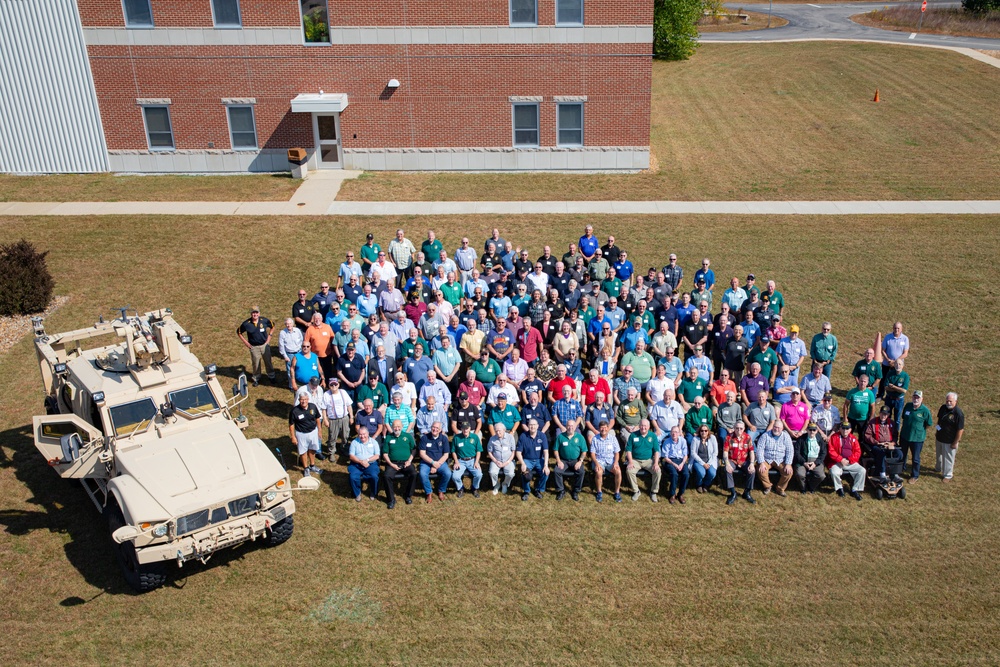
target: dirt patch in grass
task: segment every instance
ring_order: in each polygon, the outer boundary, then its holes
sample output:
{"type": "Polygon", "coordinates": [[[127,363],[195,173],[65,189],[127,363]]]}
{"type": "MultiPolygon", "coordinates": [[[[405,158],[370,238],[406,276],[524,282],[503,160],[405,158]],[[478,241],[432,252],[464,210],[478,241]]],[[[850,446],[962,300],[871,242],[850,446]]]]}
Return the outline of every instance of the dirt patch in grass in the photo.
{"type": "Polygon", "coordinates": [[[921,33],[928,33],[961,36],[995,38],[1000,36],[1000,11],[978,14],[971,13],[957,7],[947,8],[928,7],[921,25],[920,21],[921,13],[919,6],[909,4],[890,7],[852,16],[851,20],[861,25],[895,31],[911,32],[916,31],[919,23],[921,33]]]}
{"type": "MultiPolygon", "coordinates": [[[[86,326],[116,306],[169,307],[194,337],[193,352],[230,379],[250,361],[232,332],[254,302],[279,323],[302,286],[312,291],[336,273],[336,260],[372,231],[383,244],[399,226],[416,242],[432,227],[451,252],[464,234],[479,248],[493,225],[537,256],[544,242],[561,252],[591,222],[601,238],[613,233],[641,271],[676,251],[687,274],[707,255],[723,285],[732,274],[776,280],[788,304],[786,324],[799,324],[807,339],[830,319],[841,346],[832,381],[838,392],[847,387],[856,354],[899,318],[912,343],[906,369],[935,412],[947,390],[957,389],[968,420],[952,485],[933,476],[933,441],[924,448],[925,475],[904,501],[852,501],[831,495],[769,497],[727,508],[721,494],[692,495],[687,505],[595,502],[588,485],[580,502],[522,501],[515,495],[398,506],[352,501],[345,467],[324,461],[321,491],[298,494],[295,536],[275,550],[248,544],[175,571],[170,585],[144,597],[128,594],[116,569],[105,526],[78,484],[58,480],[30,444],[30,418],[42,410],[42,392],[30,341],[24,339],[0,359],[0,556],[3,560],[0,652],[26,664],[132,664],[138,655],[148,664],[284,664],[290,655],[313,664],[478,665],[540,664],[856,665],[860,646],[867,664],[997,664],[1000,660],[1000,622],[995,587],[1000,577],[1000,499],[992,483],[1000,429],[994,373],[1000,317],[1000,216],[753,217],[749,216],[523,216],[360,218],[110,217],[0,218],[0,241],[24,237],[46,251],[58,293],[73,297],[46,324],[54,332],[86,326]],[[168,229],[188,243],[135,257],[155,231],[168,229]]],[[[291,454],[287,428],[288,390],[265,384],[253,389],[244,408],[251,436],[291,454]]]]}
{"type": "MultiPolygon", "coordinates": [[[[0,316],[0,355],[4,354],[24,337],[32,332],[32,318],[39,314],[31,315],[0,316]]],[[[48,317],[68,302],[69,296],[55,296],[47,309],[39,315],[43,317],[48,317]]]]}
{"type": "Polygon", "coordinates": [[[0,174],[0,201],[288,201],[302,181],[286,174],[264,175],[142,175],[120,176],[112,174],[35,175],[27,176],[0,174]]]}
{"type": "Polygon", "coordinates": [[[1000,114],[988,113],[1000,95],[1000,70],[953,52],[875,44],[815,42],[780,44],[702,44],[693,59],[681,63],[653,62],[651,149],[659,169],[637,174],[485,174],[376,172],[344,183],[338,198],[354,200],[689,200],[1000,199],[1000,114]],[[882,104],[871,103],[876,88],[880,89],[882,104]]]}
{"type": "Polygon", "coordinates": [[[747,16],[747,21],[735,14],[718,17],[704,17],[698,21],[698,30],[702,33],[729,32],[737,32],[781,27],[789,23],[786,19],[772,15],[769,27],[767,13],[748,11],[742,11],[741,13],[747,16]]]}
{"type": "Polygon", "coordinates": [[[1000,50],[978,50],[982,53],[995,58],[1000,58],[1000,50]]]}

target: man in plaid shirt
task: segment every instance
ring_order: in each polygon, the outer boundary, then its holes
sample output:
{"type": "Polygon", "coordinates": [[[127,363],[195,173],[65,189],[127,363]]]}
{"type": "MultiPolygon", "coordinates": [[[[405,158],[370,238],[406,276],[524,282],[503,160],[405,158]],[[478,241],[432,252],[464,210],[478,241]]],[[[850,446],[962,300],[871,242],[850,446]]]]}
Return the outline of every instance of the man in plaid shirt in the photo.
{"type": "Polygon", "coordinates": [[[598,433],[593,436],[590,443],[590,450],[595,480],[597,502],[603,502],[603,477],[606,472],[612,474],[615,483],[614,498],[617,503],[622,501],[620,490],[622,479],[622,474],[618,459],[620,447],[616,436],[612,433],[608,422],[603,420],[598,425],[598,433]]]}
{"type": "Polygon", "coordinates": [[[567,431],[569,422],[574,422],[578,432],[582,429],[583,412],[581,406],[573,397],[574,391],[569,387],[565,387],[563,391],[563,398],[559,399],[553,404],[552,411],[553,419],[560,433],[567,431]]]}
{"type": "Polygon", "coordinates": [[[785,490],[793,474],[791,465],[794,452],[792,442],[781,421],[776,419],[771,430],[765,432],[758,438],[756,443],[755,454],[758,465],[758,473],[765,496],[771,491],[772,485],[769,479],[769,471],[773,469],[779,471],[779,480],[776,486],[776,495],[783,497],[786,495],[785,490]]]}
{"type": "Polygon", "coordinates": [[[724,441],[723,450],[723,457],[726,473],[726,484],[730,494],[725,504],[730,505],[734,503],[737,496],[734,477],[737,472],[745,475],[746,480],[742,497],[752,504],[756,502],[751,493],[755,474],[755,453],[749,436],[746,432],[745,424],[739,420],[724,441]]]}

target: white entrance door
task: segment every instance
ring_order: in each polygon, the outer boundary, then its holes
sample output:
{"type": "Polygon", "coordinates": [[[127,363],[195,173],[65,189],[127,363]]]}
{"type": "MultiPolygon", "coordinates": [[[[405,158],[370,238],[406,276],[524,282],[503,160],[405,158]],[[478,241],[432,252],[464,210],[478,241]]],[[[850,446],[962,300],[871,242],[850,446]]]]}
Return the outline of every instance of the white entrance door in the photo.
{"type": "Polygon", "coordinates": [[[318,167],[322,169],[337,169],[342,168],[342,160],[340,140],[340,125],[338,113],[321,114],[317,113],[313,115],[313,124],[316,152],[318,159],[318,167]]]}

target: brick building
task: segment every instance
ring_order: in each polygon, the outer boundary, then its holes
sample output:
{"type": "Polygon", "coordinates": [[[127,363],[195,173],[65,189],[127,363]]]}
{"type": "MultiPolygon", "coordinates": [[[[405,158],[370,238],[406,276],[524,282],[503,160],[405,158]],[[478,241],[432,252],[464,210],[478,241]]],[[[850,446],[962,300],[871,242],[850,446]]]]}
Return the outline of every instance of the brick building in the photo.
{"type": "MultiPolygon", "coordinates": [[[[476,170],[539,169],[641,169],[649,166],[652,5],[650,0],[77,0],[75,9],[92,79],[92,95],[98,108],[107,170],[137,172],[278,171],[288,169],[287,148],[306,148],[313,168],[476,170]]],[[[51,0],[39,6],[64,6],[68,0],[51,0]]],[[[37,0],[0,0],[2,5],[37,0]]]]}

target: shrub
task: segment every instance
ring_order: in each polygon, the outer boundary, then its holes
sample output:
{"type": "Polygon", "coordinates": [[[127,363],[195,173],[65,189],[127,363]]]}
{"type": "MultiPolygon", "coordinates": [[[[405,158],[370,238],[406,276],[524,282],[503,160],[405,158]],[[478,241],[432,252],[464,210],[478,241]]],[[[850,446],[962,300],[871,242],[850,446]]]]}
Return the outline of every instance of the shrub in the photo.
{"type": "Polygon", "coordinates": [[[0,315],[22,315],[43,312],[50,302],[54,286],[54,282],[46,264],[47,251],[39,253],[32,243],[23,239],[15,243],[0,246],[0,315]]]}
{"type": "Polygon", "coordinates": [[[686,60],[693,54],[698,45],[697,38],[697,23],[702,14],[702,0],[654,0],[654,35],[653,52],[655,56],[669,60],[686,60]]]}
{"type": "Polygon", "coordinates": [[[962,0],[962,5],[963,9],[971,13],[981,14],[993,11],[1000,11],[1000,0],[962,0]]]}

